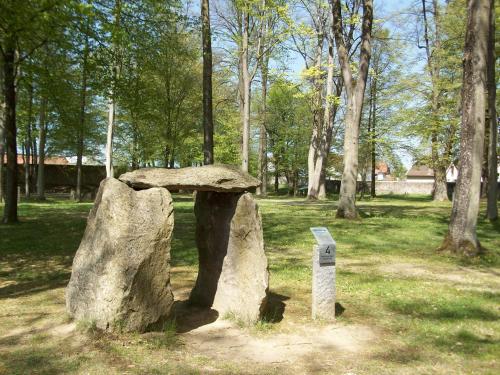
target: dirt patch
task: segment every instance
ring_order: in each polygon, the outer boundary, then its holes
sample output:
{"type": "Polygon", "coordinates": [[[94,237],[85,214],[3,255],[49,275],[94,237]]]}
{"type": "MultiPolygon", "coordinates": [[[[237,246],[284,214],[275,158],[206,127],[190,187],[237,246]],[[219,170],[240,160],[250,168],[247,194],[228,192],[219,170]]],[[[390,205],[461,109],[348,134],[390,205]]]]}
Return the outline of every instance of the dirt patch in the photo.
{"type": "Polygon", "coordinates": [[[316,370],[326,369],[333,365],[336,359],[348,356],[359,355],[368,351],[370,342],[376,338],[376,334],[368,326],[356,325],[330,324],[323,326],[306,326],[296,327],[293,334],[281,333],[260,336],[256,336],[236,326],[232,322],[224,320],[218,320],[213,323],[197,328],[183,335],[188,349],[194,353],[240,364],[249,363],[262,366],[275,365],[304,369],[308,368],[311,356],[325,358],[321,361],[322,365],[316,370]]]}

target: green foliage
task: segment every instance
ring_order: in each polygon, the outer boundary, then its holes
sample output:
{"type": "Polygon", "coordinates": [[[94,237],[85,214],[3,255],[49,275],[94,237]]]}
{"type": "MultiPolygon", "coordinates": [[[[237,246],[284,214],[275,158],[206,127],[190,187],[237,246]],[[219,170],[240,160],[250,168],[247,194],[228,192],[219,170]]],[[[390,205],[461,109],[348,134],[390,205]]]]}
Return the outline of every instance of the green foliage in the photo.
{"type": "Polygon", "coordinates": [[[277,169],[275,172],[282,176],[286,176],[288,180],[297,182],[298,178],[305,175],[307,166],[308,135],[310,131],[311,121],[311,115],[308,105],[309,101],[301,93],[298,86],[289,81],[278,79],[271,87],[269,91],[268,110],[268,127],[269,141],[270,145],[269,150],[273,156],[273,162],[277,169]]]}
{"type": "Polygon", "coordinates": [[[407,104],[404,92],[400,86],[404,76],[402,45],[398,43],[389,43],[388,41],[392,36],[388,30],[383,28],[375,28],[372,49],[371,66],[366,90],[360,138],[359,161],[361,175],[365,177],[371,173],[371,158],[372,146],[375,145],[376,163],[382,161],[389,165],[392,177],[404,178],[406,171],[400,158],[401,150],[406,149],[405,139],[402,135],[405,123],[401,121],[401,111],[407,104]]]}
{"type": "Polygon", "coordinates": [[[434,24],[430,30],[431,54],[431,63],[437,67],[432,79],[427,66],[423,75],[421,72],[408,75],[408,79],[412,81],[413,106],[409,105],[406,110],[406,114],[410,120],[408,130],[410,134],[420,139],[419,145],[413,149],[414,158],[421,163],[432,165],[436,162],[446,169],[450,163],[455,161],[458,153],[458,141],[460,122],[463,44],[465,39],[466,13],[466,5],[464,0],[454,0],[449,2],[444,6],[439,5],[440,17],[438,21],[440,29],[439,41],[436,37],[434,24]],[[432,160],[430,146],[432,137],[435,137],[438,160],[432,160]],[[433,111],[433,89],[437,94],[437,110],[433,111]]]}

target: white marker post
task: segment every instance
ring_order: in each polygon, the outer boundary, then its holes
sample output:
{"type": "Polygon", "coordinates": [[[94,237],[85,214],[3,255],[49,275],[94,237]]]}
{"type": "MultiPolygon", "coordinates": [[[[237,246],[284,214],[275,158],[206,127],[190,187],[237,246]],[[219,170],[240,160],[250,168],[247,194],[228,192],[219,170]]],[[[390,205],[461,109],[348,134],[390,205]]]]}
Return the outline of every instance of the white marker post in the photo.
{"type": "Polygon", "coordinates": [[[335,267],[336,245],[335,241],[332,237],[327,228],[321,227],[314,227],[310,229],[316,239],[316,244],[313,248],[313,257],[312,261],[313,265],[312,286],[312,319],[335,320],[335,299],[336,295],[335,278],[335,267]]]}

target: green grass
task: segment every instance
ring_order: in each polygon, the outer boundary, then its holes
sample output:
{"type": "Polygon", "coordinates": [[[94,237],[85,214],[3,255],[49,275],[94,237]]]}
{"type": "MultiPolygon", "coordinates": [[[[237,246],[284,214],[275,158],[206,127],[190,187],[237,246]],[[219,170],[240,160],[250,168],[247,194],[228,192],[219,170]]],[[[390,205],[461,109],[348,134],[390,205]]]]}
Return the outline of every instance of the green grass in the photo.
{"type": "MultiPolygon", "coordinates": [[[[389,196],[359,201],[360,221],[346,221],[335,218],[335,201],[312,202],[280,196],[259,200],[270,272],[270,309],[256,327],[240,328],[260,337],[293,332],[296,327],[318,327],[325,323],[310,320],[311,254],[313,239],[308,227],[327,226],[337,241],[337,299],[343,312],[338,317],[338,325],[361,325],[370,328],[377,337],[374,344],[361,355],[343,356],[338,360],[339,368],[349,368],[351,373],[498,373],[500,346],[500,226],[479,218],[478,237],[488,251],[485,256],[472,260],[436,252],[446,232],[451,203],[436,204],[422,196],[389,196]]],[[[224,364],[216,359],[197,356],[185,349],[181,335],[175,333],[175,323],[168,325],[164,331],[146,335],[116,335],[82,334],[77,338],[48,334],[46,326],[66,325],[68,319],[64,312],[64,287],[69,280],[72,259],[85,228],[85,219],[91,207],[89,203],[78,204],[66,201],[49,201],[45,203],[20,203],[20,225],[0,225],[0,374],[109,373],[203,373],[206,366],[228,373],[257,371],[236,362],[224,364]]],[[[188,288],[196,276],[197,256],[194,234],[195,225],[192,196],[175,196],[175,226],[172,247],[173,283],[188,288]]]]}

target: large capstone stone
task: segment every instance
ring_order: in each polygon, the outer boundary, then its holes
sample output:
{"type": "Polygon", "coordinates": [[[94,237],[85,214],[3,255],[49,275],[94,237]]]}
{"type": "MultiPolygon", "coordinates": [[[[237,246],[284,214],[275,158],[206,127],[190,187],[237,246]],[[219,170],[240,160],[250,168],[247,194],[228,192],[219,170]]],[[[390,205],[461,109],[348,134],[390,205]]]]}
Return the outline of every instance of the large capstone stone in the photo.
{"type": "Polygon", "coordinates": [[[170,244],[174,222],[172,200],[169,192],[161,187],[142,191],[135,191],[125,184],[113,178],[108,178],[101,183],[94,206],[90,213],[83,239],[74,258],[71,279],[66,291],[66,303],[69,314],[78,320],[84,320],[106,330],[143,331],[161,323],[169,315],[173,302],[173,297],[170,285],[170,244]]]}
{"type": "Polygon", "coordinates": [[[196,220],[196,238],[199,254],[199,274],[190,298],[191,303],[212,308],[218,311],[220,317],[230,316],[248,323],[256,322],[262,314],[265,307],[269,277],[267,259],[265,255],[261,219],[257,205],[250,193],[234,193],[198,192],[196,196],[195,210],[196,220]]]}
{"type": "Polygon", "coordinates": [[[191,190],[204,191],[227,192],[241,192],[253,190],[261,184],[259,180],[233,166],[223,165],[209,165],[200,167],[190,167],[177,169],[155,168],[144,168],[122,174],[118,179],[137,189],[145,189],[153,187],[163,187],[169,190],[191,190]]]}

